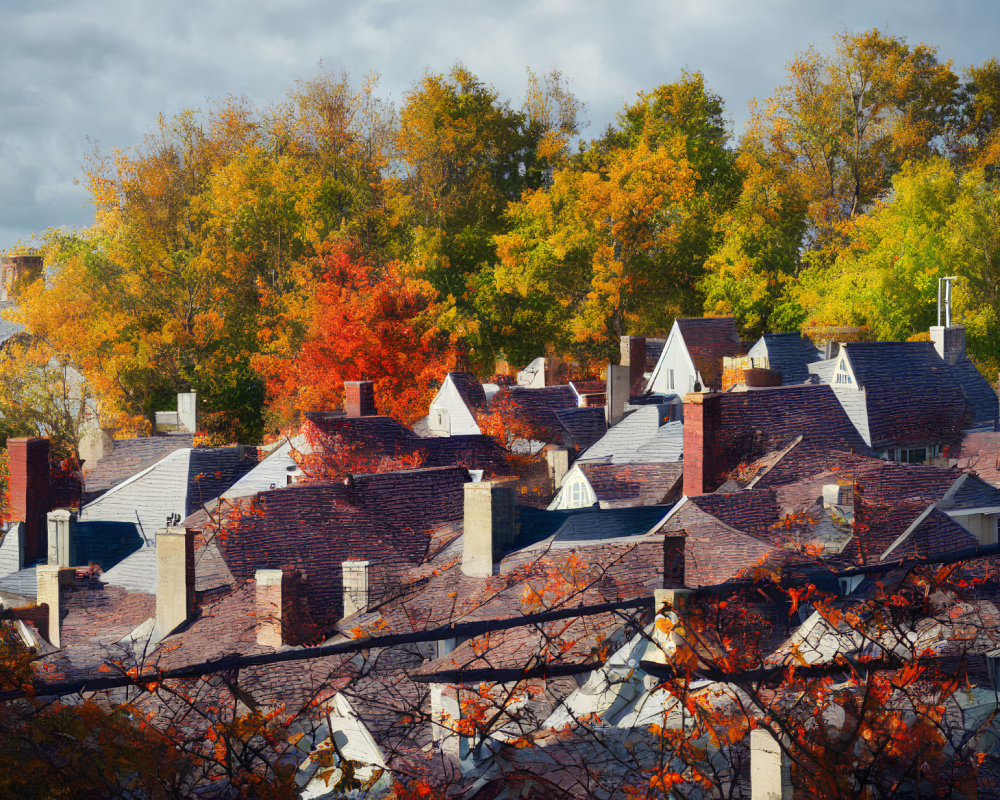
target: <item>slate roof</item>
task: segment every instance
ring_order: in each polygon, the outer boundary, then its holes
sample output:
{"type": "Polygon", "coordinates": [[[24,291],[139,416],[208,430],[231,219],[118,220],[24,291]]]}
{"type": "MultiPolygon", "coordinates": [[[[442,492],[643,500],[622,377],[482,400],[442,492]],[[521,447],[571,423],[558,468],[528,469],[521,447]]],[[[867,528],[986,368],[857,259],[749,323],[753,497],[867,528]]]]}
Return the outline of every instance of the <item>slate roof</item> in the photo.
{"type": "Polygon", "coordinates": [[[661,355],[666,342],[666,338],[660,338],[646,337],[645,342],[645,372],[650,372],[654,369],[661,355]]]}
{"type": "Polygon", "coordinates": [[[693,503],[705,512],[733,528],[756,536],[776,544],[783,544],[784,540],[780,532],[775,530],[780,514],[775,493],[769,489],[749,490],[728,494],[711,494],[689,497],[688,501],[693,503]]]}
{"type": "Polygon", "coordinates": [[[721,385],[722,367],[722,358],[745,354],[744,344],[740,341],[734,317],[720,317],[718,318],[676,318],[675,323],[679,329],[688,352],[696,368],[707,386],[717,388],[721,385]]]}
{"type": "Polygon", "coordinates": [[[470,470],[483,470],[485,477],[495,477],[509,474],[510,471],[505,452],[491,436],[471,434],[469,435],[456,435],[413,440],[412,445],[415,451],[422,454],[421,466],[428,467],[460,466],[470,470]]]}
{"type": "Polygon", "coordinates": [[[1000,486],[1000,432],[980,431],[966,433],[962,439],[954,448],[947,451],[947,455],[951,456],[959,468],[973,472],[994,486],[1000,486]]]}
{"type": "Polygon", "coordinates": [[[873,343],[844,343],[842,351],[848,358],[857,383],[857,390],[838,390],[838,396],[856,396],[858,389],[863,392],[870,444],[876,451],[891,446],[925,443],[929,441],[951,442],[972,418],[952,369],[939,357],[932,342],[878,342],[873,343]]]}
{"type": "Polygon", "coordinates": [[[628,410],[624,418],[608,430],[606,434],[581,455],[580,461],[607,461],[613,463],[628,463],[634,461],[655,461],[653,453],[662,452],[668,459],[675,460],[679,458],[683,443],[683,430],[680,422],[666,422],[669,405],[642,405],[628,410]],[[648,445],[652,447],[640,456],[639,451],[648,445]],[[664,437],[654,444],[654,437],[664,437]]]}
{"type": "Polygon", "coordinates": [[[223,530],[216,539],[226,565],[236,580],[251,579],[258,568],[300,569],[305,575],[305,592],[312,618],[322,628],[327,628],[339,619],[342,597],[341,563],[353,559],[370,560],[370,588],[372,599],[387,595],[392,584],[400,580],[408,565],[418,564],[427,552],[432,526],[461,519],[467,470],[458,466],[366,475],[353,475],[346,486],[342,483],[297,484],[258,494],[253,503],[254,513],[245,514],[223,530]]]}
{"type": "Polygon", "coordinates": [[[456,389],[468,408],[474,411],[487,410],[487,400],[482,383],[469,372],[451,372],[447,374],[452,381],[456,389]]]}
{"type": "Polygon", "coordinates": [[[568,446],[572,446],[579,452],[583,451],[590,447],[607,432],[606,415],[603,407],[575,407],[556,410],[555,415],[557,422],[564,433],[561,438],[568,446]]]}
{"type": "Polygon", "coordinates": [[[998,398],[993,386],[986,379],[969,359],[963,358],[952,367],[952,372],[965,398],[971,409],[972,417],[972,424],[976,426],[983,426],[993,429],[998,419],[998,398]]]}
{"type": "Polygon", "coordinates": [[[163,458],[176,450],[193,447],[193,434],[172,434],[170,435],[118,440],[114,442],[114,450],[94,464],[84,464],[84,503],[90,502],[101,494],[163,458]]]}
{"type": "Polygon", "coordinates": [[[683,469],[679,462],[665,463],[581,463],[577,464],[586,477],[602,507],[629,505],[650,505],[662,503],[670,499],[678,491],[683,469]]]}
{"type": "Polygon", "coordinates": [[[979,547],[979,542],[973,535],[943,512],[935,508],[916,524],[911,531],[891,544],[879,559],[884,562],[896,561],[916,557],[932,557],[962,550],[969,550],[979,547]]]}
{"type": "Polygon", "coordinates": [[[328,436],[341,436],[346,441],[364,446],[374,453],[390,456],[408,452],[407,443],[411,440],[418,438],[413,432],[391,417],[385,416],[373,416],[347,417],[344,412],[309,412],[304,416],[324,434],[328,436]]]}
{"type": "Polygon", "coordinates": [[[781,372],[783,385],[806,383],[809,378],[809,364],[822,360],[822,351],[797,332],[764,334],[749,350],[748,355],[756,358],[767,357],[770,370],[781,372]]]}
{"type": "Polygon", "coordinates": [[[835,358],[818,360],[807,365],[807,370],[810,382],[817,382],[825,384],[832,384],[834,374],[840,357],[835,358]]]}
{"type": "Polygon", "coordinates": [[[220,496],[225,500],[254,495],[258,492],[287,485],[288,472],[299,469],[291,455],[292,451],[300,449],[306,445],[303,437],[298,436],[291,439],[287,439],[262,458],[256,465],[236,481],[220,496]]]}
{"type": "Polygon", "coordinates": [[[553,437],[562,427],[556,415],[557,411],[577,407],[576,393],[567,385],[547,387],[535,388],[516,386],[501,387],[494,397],[491,406],[491,410],[509,408],[517,417],[538,430],[540,434],[546,437],[553,437]]]}

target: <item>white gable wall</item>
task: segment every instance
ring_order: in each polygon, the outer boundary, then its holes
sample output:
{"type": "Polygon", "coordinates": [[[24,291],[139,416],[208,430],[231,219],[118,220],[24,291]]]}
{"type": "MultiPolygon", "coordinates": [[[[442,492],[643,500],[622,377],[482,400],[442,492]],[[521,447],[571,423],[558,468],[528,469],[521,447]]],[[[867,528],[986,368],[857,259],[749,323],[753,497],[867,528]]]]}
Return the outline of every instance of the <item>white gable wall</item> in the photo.
{"type": "Polygon", "coordinates": [[[577,466],[573,466],[565,476],[559,491],[548,507],[548,510],[565,510],[589,507],[593,505],[597,500],[596,496],[584,473],[577,466]]]}
{"type": "Polygon", "coordinates": [[[474,417],[462,398],[449,375],[445,379],[437,394],[430,404],[428,422],[429,427],[433,431],[450,435],[479,435],[481,431],[474,417]]]}
{"type": "Polygon", "coordinates": [[[645,390],[655,393],[683,395],[694,391],[695,382],[700,380],[697,370],[689,354],[677,323],[675,321],[645,390]]]}

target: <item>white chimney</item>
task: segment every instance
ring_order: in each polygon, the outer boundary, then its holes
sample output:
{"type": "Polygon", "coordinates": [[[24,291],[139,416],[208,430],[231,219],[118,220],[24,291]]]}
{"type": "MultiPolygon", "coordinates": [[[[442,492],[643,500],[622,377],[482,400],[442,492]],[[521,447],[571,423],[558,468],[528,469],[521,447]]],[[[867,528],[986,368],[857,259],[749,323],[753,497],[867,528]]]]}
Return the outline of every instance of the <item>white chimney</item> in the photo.
{"type": "Polygon", "coordinates": [[[48,640],[56,648],[61,647],[61,608],[62,592],[65,587],[72,584],[75,574],[75,570],[71,568],[62,568],[55,564],[45,565],[40,564],[36,568],[37,589],[36,602],[38,606],[47,605],[48,609],[48,640]]]}
{"type": "Polygon", "coordinates": [[[545,455],[548,467],[549,476],[552,481],[553,487],[553,491],[557,491],[561,485],[569,466],[569,452],[567,448],[550,445],[545,448],[545,455]]]}
{"type": "Polygon", "coordinates": [[[68,510],[58,509],[47,513],[48,553],[48,564],[63,567],[75,566],[74,562],[76,555],[72,540],[72,515],[68,510]]]}
{"type": "Polygon", "coordinates": [[[198,431],[198,401],[196,392],[190,392],[186,393],[178,393],[177,398],[177,416],[179,429],[183,432],[194,433],[198,431]]]}
{"type": "Polygon", "coordinates": [[[157,637],[164,638],[186,622],[193,611],[194,597],[194,551],[193,540],[194,532],[178,525],[157,530],[156,539],[157,561],[156,627],[157,637]]]}
{"type": "Polygon", "coordinates": [[[442,753],[458,759],[466,758],[468,751],[468,738],[456,732],[455,728],[461,719],[461,708],[459,698],[459,687],[438,683],[431,683],[430,692],[432,739],[438,746],[442,753]]]}
{"type": "Polygon", "coordinates": [[[769,730],[761,728],[756,728],[750,732],[751,762],[751,800],[792,800],[793,794],[791,779],[790,759],[769,730]]]}
{"type": "Polygon", "coordinates": [[[483,577],[492,575],[495,557],[512,543],[517,534],[517,517],[514,487],[485,481],[464,484],[464,512],[462,572],[467,575],[483,577]]]}
{"type": "Polygon", "coordinates": [[[356,561],[352,560],[342,562],[344,618],[349,617],[356,613],[367,611],[369,603],[369,561],[356,561]]]}
{"type": "Polygon", "coordinates": [[[284,575],[281,569],[259,569],[255,571],[256,640],[259,645],[278,648],[284,643],[283,630],[283,604],[282,587],[284,575]]]}

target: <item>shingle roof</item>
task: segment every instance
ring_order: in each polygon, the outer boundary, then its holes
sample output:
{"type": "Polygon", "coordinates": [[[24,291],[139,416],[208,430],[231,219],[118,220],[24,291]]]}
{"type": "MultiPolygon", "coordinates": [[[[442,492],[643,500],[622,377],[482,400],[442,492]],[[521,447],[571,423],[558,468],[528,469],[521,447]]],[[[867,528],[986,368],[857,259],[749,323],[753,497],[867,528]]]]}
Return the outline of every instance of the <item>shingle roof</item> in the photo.
{"type": "Polygon", "coordinates": [[[932,557],[962,550],[969,550],[979,546],[979,542],[972,534],[941,511],[933,508],[923,520],[919,521],[905,537],[894,542],[879,559],[884,562],[892,562],[915,557],[932,557]]]}
{"type": "Polygon", "coordinates": [[[963,358],[952,367],[952,372],[967,402],[972,410],[972,424],[979,426],[988,426],[992,429],[998,418],[998,397],[991,383],[984,377],[970,360],[963,358]]]}
{"type": "Polygon", "coordinates": [[[567,444],[575,447],[580,452],[590,447],[606,433],[607,428],[605,411],[603,407],[575,407],[558,410],[554,412],[559,425],[565,433],[563,439],[567,444]]]}
{"type": "Polygon", "coordinates": [[[450,372],[448,375],[462,399],[470,410],[485,410],[487,406],[487,399],[481,382],[474,376],[467,372],[450,372]]]}
{"type": "Polygon", "coordinates": [[[773,528],[778,522],[780,514],[775,493],[769,489],[743,491],[729,494],[708,494],[688,498],[689,502],[693,503],[705,512],[735,529],[778,544],[784,543],[781,534],[773,528]]]}
{"type": "Polygon", "coordinates": [[[308,412],[305,417],[327,436],[341,436],[346,441],[364,446],[376,454],[392,456],[409,451],[407,446],[408,441],[417,438],[413,432],[391,417],[385,416],[372,416],[348,417],[342,412],[308,412]]]}
{"type": "Polygon", "coordinates": [[[501,387],[494,397],[490,405],[491,410],[507,408],[520,419],[537,430],[541,436],[552,437],[562,428],[556,415],[556,411],[577,407],[576,393],[567,385],[557,386],[534,388],[515,386],[501,387]]]}
{"type": "Polygon", "coordinates": [[[798,333],[765,333],[750,349],[748,354],[752,357],[767,357],[770,370],[781,372],[783,385],[805,383],[809,378],[809,364],[822,360],[822,351],[798,333]]]}
{"type": "Polygon", "coordinates": [[[743,355],[745,348],[739,337],[734,318],[728,316],[718,318],[679,318],[675,320],[692,361],[708,387],[717,388],[721,385],[722,365],[722,358],[743,355]]]}
{"type": "Polygon", "coordinates": [[[580,458],[581,461],[609,461],[613,463],[628,463],[632,461],[648,461],[655,460],[649,455],[641,456],[637,455],[638,451],[646,445],[652,445],[655,437],[662,433],[663,437],[652,450],[662,450],[669,457],[679,453],[683,441],[681,424],[677,422],[666,422],[669,405],[644,405],[635,407],[628,411],[623,419],[609,429],[606,434],[583,453],[580,458]],[[680,441],[680,448],[676,447],[678,437],[680,441]]]}
{"type": "Polygon", "coordinates": [[[163,458],[176,450],[193,447],[193,434],[172,434],[172,435],[136,438],[115,441],[113,451],[102,458],[95,464],[86,464],[84,471],[85,488],[84,503],[89,502],[102,493],[163,458]]]}
{"type": "Polygon", "coordinates": [[[973,472],[993,485],[1000,486],[1000,432],[992,432],[978,431],[966,433],[962,439],[954,449],[948,453],[955,461],[959,468],[973,472]]]}
{"type": "Polygon", "coordinates": [[[875,343],[845,343],[842,351],[848,357],[859,389],[864,391],[871,446],[877,450],[893,445],[920,444],[930,441],[948,442],[954,440],[969,418],[965,398],[950,367],[939,357],[932,342],[879,342],[875,343]]]}
{"type": "Polygon", "coordinates": [[[650,505],[662,503],[671,498],[677,489],[682,476],[683,468],[679,462],[667,463],[581,463],[577,465],[585,475],[602,507],[629,505],[650,505]]]}

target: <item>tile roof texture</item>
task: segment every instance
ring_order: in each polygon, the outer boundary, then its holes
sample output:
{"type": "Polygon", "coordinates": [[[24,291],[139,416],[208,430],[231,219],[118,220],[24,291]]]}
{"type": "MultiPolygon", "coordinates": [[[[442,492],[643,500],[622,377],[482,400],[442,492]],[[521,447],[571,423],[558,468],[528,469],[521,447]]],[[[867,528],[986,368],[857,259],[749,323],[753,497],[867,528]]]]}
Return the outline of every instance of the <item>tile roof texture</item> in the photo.
{"type": "Polygon", "coordinates": [[[495,395],[490,405],[491,410],[506,409],[537,430],[542,437],[548,439],[554,439],[562,429],[556,411],[577,407],[577,397],[572,388],[566,385],[535,388],[516,386],[503,386],[495,395]]]}
{"type": "Polygon", "coordinates": [[[666,502],[679,492],[683,466],[677,461],[670,463],[631,463],[627,464],[583,463],[578,464],[594,491],[598,501],[604,507],[627,505],[651,505],[666,502]]]}
{"type": "Polygon", "coordinates": [[[486,395],[482,383],[469,372],[450,372],[448,375],[462,399],[470,410],[485,410],[487,406],[486,395]]]}
{"type": "Polygon", "coordinates": [[[746,533],[750,533],[760,538],[776,544],[783,544],[783,537],[774,530],[781,516],[775,492],[770,489],[754,489],[728,494],[710,494],[695,496],[687,499],[702,510],[729,526],[746,533]]]}
{"type": "Polygon", "coordinates": [[[971,471],[994,486],[1000,486],[1000,432],[977,431],[966,433],[954,447],[949,449],[946,454],[960,469],[971,471]]]}
{"type": "Polygon", "coordinates": [[[869,444],[876,450],[891,446],[954,441],[971,420],[971,411],[951,367],[941,359],[932,342],[879,342],[875,343],[844,343],[842,351],[848,358],[856,380],[857,390],[838,390],[838,396],[857,397],[859,391],[863,393],[869,444]]]}
{"type": "Polygon", "coordinates": [[[561,431],[560,439],[578,452],[584,451],[600,439],[607,431],[606,415],[603,407],[575,407],[555,410],[554,414],[561,431]]]}
{"type": "Polygon", "coordinates": [[[668,422],[670,405],[643,405],[631,408],[621,420],[580,456],[580,460],[589,462],[606,461],[613,463],[629,463],[635,461],[651,461],[658,460],[653,454],[662,454],[664,460],[679,460],[683,447],[683,429],[680,421],[668,422]]]}
{"type": "Polygon", "coordinates": [[[305,576],[305,592],[313,621],[327,630],[339,617],[342,604],[341,563],[346,560],[370,560],[370,591],[373,599],[388,594],[392,585],[401,580],[407,566],[421,562],[430,544],[430,529],[439,524],[461,520],[467,470],[459,467],[446,467],[352,476],[348,484],[299,484],[258,494],[253,504],[254,511],[237,519],[219,535],[218,546],[225,563],[236,580],[249,580],[259,568],[299,569],[305,576]]]}
{"type": "Polygon", "coordinates": [[[681,334],[688,352],[707,387],[718,388],[721,384],[723,358],[745,354],[745,345],[740,341],[734,317],[720,317],[718,318],[677,318],[675,322],[681,334]]]}
{"type": "Polygon", "coordinates": [[[750,349],[747,355],[757,358],[767,357],[770,370],[781,372],[783,385],[806,383],[809,378],[809,365],[822,359],[822,351],[797,332],[764,334],[750,349]]]}
{"type": "Polygon", "coordinates": [[[966,358],[962,358],[951,369],[954,376],[971,410],[972,420],[973,425],[995,429],[998,419],[998,397],[993,385],[983,376],[972,362],[966,358]]]}

